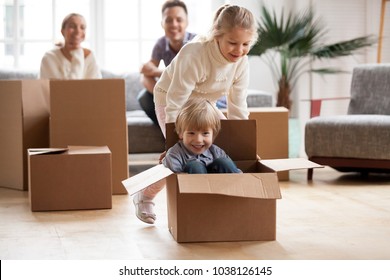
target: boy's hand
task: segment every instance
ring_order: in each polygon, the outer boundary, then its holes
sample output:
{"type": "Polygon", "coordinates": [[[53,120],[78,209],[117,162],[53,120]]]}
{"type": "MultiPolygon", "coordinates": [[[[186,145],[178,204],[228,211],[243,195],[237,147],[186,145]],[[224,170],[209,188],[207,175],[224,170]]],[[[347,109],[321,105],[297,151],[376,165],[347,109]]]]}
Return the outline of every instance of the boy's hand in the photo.
{"type": "Polygon", "coordinates": [[[159,160],[159,164],[162,164],[162,160],[165,158],[166,152],[165,150],[164,152],[160,154],[159,160]]]}

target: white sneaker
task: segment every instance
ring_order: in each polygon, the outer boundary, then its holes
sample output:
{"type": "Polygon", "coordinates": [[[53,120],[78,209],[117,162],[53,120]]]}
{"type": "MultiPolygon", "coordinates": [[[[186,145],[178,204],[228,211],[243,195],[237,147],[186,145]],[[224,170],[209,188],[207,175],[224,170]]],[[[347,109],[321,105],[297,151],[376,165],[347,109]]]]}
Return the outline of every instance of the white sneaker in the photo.
{"type": "Polygon", "coordinates": [[[150,224],[154,224],[154,223],[156,219],[156,215],[154,212],[154,202],[151,200],[143,199],[143,196],[141,192],[139,192],[133,196],[133,202],[135,206],[135,210],[137,218],[146,223],[150,224]]]}

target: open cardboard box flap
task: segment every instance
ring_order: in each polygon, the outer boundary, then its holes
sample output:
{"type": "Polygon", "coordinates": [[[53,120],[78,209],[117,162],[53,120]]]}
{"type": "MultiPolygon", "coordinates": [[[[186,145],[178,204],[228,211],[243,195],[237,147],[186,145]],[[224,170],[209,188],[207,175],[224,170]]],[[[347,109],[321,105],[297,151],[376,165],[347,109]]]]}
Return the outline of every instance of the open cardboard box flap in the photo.
{"type": "Polygon", "coordinates": [[[30,148],[29,150],[28,148],[28,153],[31,155],[49,154],[54,154],[63,153],[69,150],[66,148],[30,148]]]}
{"type": "Polygon", "coordinates": [[[102,148],[104,147],[86,146],[68,146],[68,148],[32,148],[28,149],[28,151],[30,155],[48,154],[58,154],[65,153],[70,155],[73,154],[95,154],[106,153],[110,152],[109,148],[105,145],[103,150],[102,148]]]}
{"type": "Polygon", "coordinates": [[[126,189],[129,194],[132,195],[157,182],[165,178],[174,173],[168,168],[161,164],[155,166],[133,176],[129,178],[122,181],[122,183],[126,189]]]}
{"type": "Polygon", "coordinates": [[[259,160],[260,164],[269,168],[276,172],[293,170],[302,169],[318,168],[322,168],[323,166],[317,164],[306,159],[302,158],[288,158],[284,159],[277,159],[259,160]]]}

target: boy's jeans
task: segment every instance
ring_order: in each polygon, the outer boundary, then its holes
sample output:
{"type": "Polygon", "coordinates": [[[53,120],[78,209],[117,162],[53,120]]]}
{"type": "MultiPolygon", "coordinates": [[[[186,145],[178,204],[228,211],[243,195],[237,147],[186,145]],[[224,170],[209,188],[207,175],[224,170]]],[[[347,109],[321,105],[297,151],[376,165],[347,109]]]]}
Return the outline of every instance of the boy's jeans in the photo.
{"type": "Polygon", "coordinates": [[[234,162],[229,158],[219,158],[215,160],[212,163],[207,166],[205,166],[202,162],[198,161],[191,161],[187,163],[184,169],[184,172],[191,174],[196,174],[217,173],[241,173],[241,172],[236,166],[234,162]]]}

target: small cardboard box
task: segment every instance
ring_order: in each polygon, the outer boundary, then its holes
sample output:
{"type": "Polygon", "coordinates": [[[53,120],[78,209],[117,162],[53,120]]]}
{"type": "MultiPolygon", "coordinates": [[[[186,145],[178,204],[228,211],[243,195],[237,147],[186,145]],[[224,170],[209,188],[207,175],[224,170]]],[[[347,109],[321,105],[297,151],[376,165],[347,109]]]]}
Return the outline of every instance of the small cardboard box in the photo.
{"type": "Polygon", "coordinates": [[[102,79],[100,80],[76,80],[50,81],[50,108],[51,112],[50,121],[50,147],[67,147],[68,145],[87,146],[108,146],[112,154],[112,164],[113,194],[126,194],[127,192],[120,181],[129,177],[128,158],[128,140],[126,114],[125,91],[124,79],[102,79]]]}
{"type": "MultiPolygon", "coordinates": [[[[245,174],[174,174],[162,165],[158,165],[123,181],[124,185],[130,194],[134,194],[151,184],[167,177],[168,227],[176,242],[242,241],[267,241],[276,239],[276,200],[281,198],[277,175],[278,171],[305,168],[315,168],[320,166],[305,159],[286,159],[256,160],[256,120],[223,120],[221,131],[214,143],[226,151],[245,174]]],[[[173,124],[167,124],[167,149],[177,142],[177,136],[174,132],[173,124]]]]}
{"type": "Polygon", "coordinates": [[[70,146],[66,149],[61,148],[33,149],[28,149],[29,185],[29,194],[32,211],[74,210],[89,209],[105,209],[112,208],[112,199],[111,152],[107,146],[99,147],[86,147],[70,146]]]}
{"type": "Polygon", "coordinates": [[[49,147],[49,82],[42,80],[5,80],[0,82],[0,182],[0,186],[20,190],[28,190],[27,162],[27,148],[49,147]]]}

